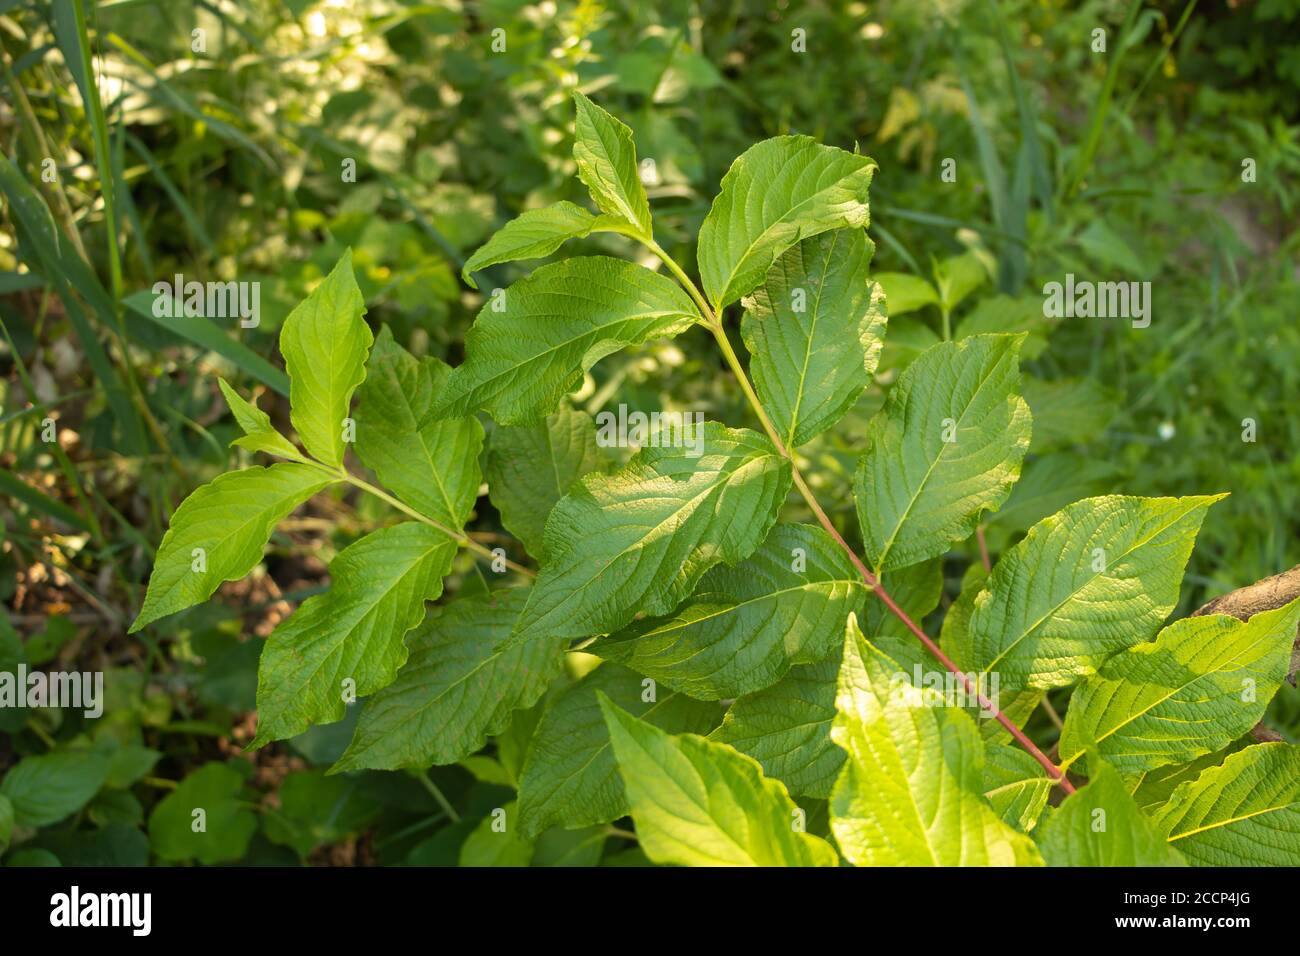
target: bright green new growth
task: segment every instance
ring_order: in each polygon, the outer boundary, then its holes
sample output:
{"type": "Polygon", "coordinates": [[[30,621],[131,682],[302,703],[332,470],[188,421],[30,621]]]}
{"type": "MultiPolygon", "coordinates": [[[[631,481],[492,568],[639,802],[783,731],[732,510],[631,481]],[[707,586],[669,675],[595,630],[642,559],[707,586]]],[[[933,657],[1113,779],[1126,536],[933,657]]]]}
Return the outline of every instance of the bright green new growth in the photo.
{"type": "Polygon", "coordinates": [[[903,670],[864,639],[855,619],[849,619],[839,675],[832,740],[849,755],[831,795],[832,829],[842,852],[851,863],[864,866],[1037,865],[1041,863],[1031,841],[999,818],[983,792],[983,747],[973,721],[963,710],[927,696],[928,692],[913,685],[903,670]]]}
{"type": "Polygon", "coordinates": [[[690,734],[673,737],[617,708],[603,693],[599,697],[642,847],[654,862],[684,865],[727,866],[836,866],[836,852],[823,840],[804,831],[799,810],[781,783],[766,779],[756,762],[727,746],[690,734]]]}
{"type": "MultiPolygon", "coordinates": [[[[330,589],[307,600],[265,641],[259,670],[257,746],[359,713],[352,741],[330,773],[459,764],[516,788],[503,836],[483,821],[459,848],[462,865],[525,865],[559,834],[577,848],[629,814],[642,850],[655,863],[695,865],[1113,865],[1300,864],[1300,747],[1244,742],[1285,675],[1300,602],[1241,621],[1209,615],[1166,624],[1198,529],[1217,497],[1066,499],[1052,482],[1088,462],[1059,452],[1021,501],[1013,495],[1032,438],[1028,393],[1056,443],[1068,432],[1049,392],[1019,372],[1022,352],[1041,353],[1047,332],[1035,318],[976,310],[949,336],[947,312],[985,278],[973,255],[944,261],[935,287],[870,274],[868,189],[876,166],[870,159],[793,135],[757,143],[734,162],[701,228],[696,249],[700,286],[656,240],[630,129],[578,93],[574,162],[598,212],[567,202],[523,213],[468,258],[463,274],[553,253],[598,231],[644,247],[666,273],[605,255],[560,259],[485,297],[458,368],[407,353],[384,327],[373,337],[347,254],[286,321],[281,336],[297,445],[224,381],[218,383],[243,434],[233,445],[286,460],[227,473],[196,490],[174,513],[133,631],[201,602],[257,564],[276,524],[317,492],[339,484],[383,500],[395,520],[353,540],[330,562],[330,589]],[[599,447],[592,417],[565,400],[602,357],[701,325],[714,337],[760,428],[667,426],[625,461],[599,447]],[[882,406],[868,425],[847,510],[856,510],[865,566],[814,496],[793,451],[835,427],[871,390],[886,331],[884,284],[900,313],[932,301],[944,307],[944,339],[914,322],[882,406]],[[990,568],[973,565],[942,621],[941,648],[974,677],[998,676],[998,721],[917,642],[916,633],[944,599],[944,555],[1010,510],[1004,533],[1028,529],[990,568]],[[1076,684],[1059,750],[1079,789],[1021,731],[1047,690],[1076,684]],[[540,570],[506,561],[467,533],[484,482],[503,525],[540,570]],[[728,340],[724,308],[743,299],[748,371],[728,340]],[[458,547],[491,561],[492,575],[459,576],[458,547]],[[790,795],[828,801],[813,820],[790,795]],[[808,509],[785,514],[793,490],[808,509]],[[1049,807],[1054,784],[1073,795],[1049,807]]],[[[252,833],[237,771],[217,765],[192,776],[150,818],[161,857],[217,862],[241,856],[252,833]],[[220,839],[186,836],[180,807],[210,800],[227,831],[220,839]]],[[[27,757],[0,789],[0,845],[14,826],[43,825],[79,811],[109,772],[97,762],[27,757]]]]}

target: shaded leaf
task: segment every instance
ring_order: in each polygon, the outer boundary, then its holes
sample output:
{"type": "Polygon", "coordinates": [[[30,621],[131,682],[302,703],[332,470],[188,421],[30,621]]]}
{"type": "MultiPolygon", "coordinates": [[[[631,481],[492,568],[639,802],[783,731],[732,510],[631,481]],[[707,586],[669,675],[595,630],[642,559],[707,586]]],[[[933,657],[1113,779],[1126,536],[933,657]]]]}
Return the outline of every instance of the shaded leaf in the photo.
{"type": "Polygon", "coordinates": [[[692,734],[670,735],[616,707],[604,694],[598,694],[642,849],[652,861],[663,864],[710,866],[837,866],[835,851],[823,840],[796,828],[801,815],[782,783],[764,778],[759,763],[727,746],[692,734]]]}

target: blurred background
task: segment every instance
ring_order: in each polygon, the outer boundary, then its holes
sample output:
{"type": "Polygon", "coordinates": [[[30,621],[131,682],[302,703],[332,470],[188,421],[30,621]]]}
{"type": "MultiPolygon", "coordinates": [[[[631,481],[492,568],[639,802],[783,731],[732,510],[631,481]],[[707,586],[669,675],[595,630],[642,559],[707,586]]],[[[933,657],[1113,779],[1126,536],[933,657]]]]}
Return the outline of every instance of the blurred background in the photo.
{"type": "MultiPolygon", "coordinates": [[[[883,383],[932,342],[982,331],[1028,330],[1025,392],[1035,417],[1031,457],[1013,499],[987,523],[995,553],[1070,500],[1111,491],[1154,496],[1232,492],[1208,517],[1187,574],[1181,611],[1300,562],[1300,322],[1300,5],[1294,1],[902,0],[895,2],[399,2],[395,0],[0,0],[0,400],[0,666],[105,671],[107,702],[98,721],[68,709],[0,709],[0,777],[31,755],[72,755],[33,785],[47,811],[0,828],[0,862],[29,864],[306,863],[325,865],[456,863],[482,817],[511,796],[533,710],[477,757],[421,775],[371,772],[324,777],[352,734],[350,720],[248,754],[260,642],[299,601],[323,589],[329,558],[389,516],[377,500],[325,493],[280,527],[261,567],[208,603],[127,638],[157,544],[176,505],[198,485],[249,460],[215,384],[222,374],[284,426],[289,408],[275,339],[282,319],[350,246],[373,324],[386,323],[411,351],[460,362],[462,338],[483,298],[458,278],[464,259],[518,212],[565,199],[587,204],[572,163],[572,90],[581,89],[633,127],[661,243],[691,269],[693,238],[732,159],[758,139],[794,131],[877,159],[870,231],[890,310],[883,383]],[[1153,322],[1043,318],[1043,285],[1069,274],[1097,281],[1150,281],[1153,322]],[[153,316],[151,287],[180,273],[188,280],[259,282],[261,323],[153,316]],[[194,795],[223,816],[199,852],[187,838],[194,795]]],[[[748,415],[703,331],[604,360],[573,398],[578,407],[691,408],[737,425],[748,415]]],[[[840,427],[805,448],[820,499],[854,538],[849,476],[881,394],[874,387],[840,427]]],[[[643,862],[605,828],[544,834],[533,864],[643,862]]],[[[1300,693],[1284,687],[1269,721],[1300,742],[1300,693]]],[[[470,528],[486,542],[504,537],[495,509],[482,497],[470,528]]],[[[621,256],[640,255],[624,238],[603,234],[579,245],[621,256]]],[[[487,287],[508,285],[536,263],[492,267],[487,287]]],[[[448,579],[448,594],[477,585],[468,559],[448,579]]],[[[945,566],[951,596],[972,556],[955,553],[945,566]]]]}

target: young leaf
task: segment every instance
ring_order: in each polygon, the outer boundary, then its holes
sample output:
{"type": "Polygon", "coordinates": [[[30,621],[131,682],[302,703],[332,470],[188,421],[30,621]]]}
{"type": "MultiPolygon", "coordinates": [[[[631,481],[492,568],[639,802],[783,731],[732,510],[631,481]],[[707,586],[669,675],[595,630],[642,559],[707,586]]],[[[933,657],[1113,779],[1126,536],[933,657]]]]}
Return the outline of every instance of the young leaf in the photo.
{"type": "Polygon", "coordinates": [[[526,211],[499,230],[466,261],[462,269],[462,279],[474,289],[478,288],[471,273],[495,264],[518,260],[541,258],[552,254],[569,239],[582,238],[595,231],[618,231],[610,228],[622,222],[621,217],[597,216],[570,202],[562,201],[551,206],[526,211]]]}
{"type": "Polygon", "coordinates": [[[340,467],[345,453],[344,426],[353,392],[365,377],[366,355],[372,343],[372,333],[364,321],[365,304],[356,282],[349,249],[312,293],[289,313],[281,329],[280,346],[290,378],[291,419],[305,448],[323,464],[340,467]]]}
{"type": "Polygon", "coordinates": [[[747,310],[741,322],[742,337],[752,357],[750,372],[762,403],[787,448],[798,447],[835,424],[860,397],[878,363],[886,322],[882,292],[870,282],[869,267],[874,247],[860,228],[830,231],[798,243],[776,261],[762,284],[744,302],[747,310]]]}
{"type": "Polygon", "coordinates": [[[1030,442],[1030,413],[1019,393],[1018,351],[1022,336],[991,335],[934,345],[909,366],[891,389],[885,406],[871,422],[866,452],[859,464],[854,489],[867,558],[876,570],[904,567],[943,554],[952,543],[971,536],[983,510],[996,510],[1009,495],[1030,442]]]}
{"type": "Polygon", "coordinates": [[[1053,784],[1046,776],[1043,768],[1029,753],[1017,746],[991,742],[986,744],[983,782],[984,794],[999,817],[1009,825],[1022,832],[1027,832],[1035,826],[1048,801],[1053,784]]]}
{"type": "Polygon", "coordinates": [[[275,525],[311,496],[338,479],[311,465],[279,462],[268,467],[254,467],[222,475],[195,490],[174,513],[155,560],[143,606],[130,630],[132,634],[155,620],[207,600],[222,582],[241,578],[256,565],[275,525]]]}
{"type": "Polygon", "coordinates": [[[1037,843],[1048,866],[1114,867],[1123,866],[1162,867],[1186,865],[1181,857],[1167,842],[1155,824],[1142,813],[1124,786],[1117,772],[1104,762],[1092,761],[1097,764],[1089,784],[1071,795],[1045,820],[1037,843]]]}
{"type": "Polygon", "coordinates": [[[1138,775],[1162,765],[1181,764],[1222,747],[1249,731],[1261,718],[1285,676],[1300,615],[1299,599],[1277,609],[1256,614],[1244,623],[1234,618],[1215,614],[1185,618],[1164,629],[1154,642],[1136,645],[1108,659],[1097,673],[1074,692],[1060,742],[1060,757],[1068,765],[1093,746],[1122,775],[1138,775]]]}
{"type": "Polygon", "coordinates": [[[604,212],[625,220],[643,239],[652,237],[651,217],[647,197],[641,180],[631,129],[576,90],[574,96],[576,111],[574,154],[580,179],[588,188],[597,206],[604,212]]]}
{"type": "Polygon", "coordinates": [[[524,834],[537,834],[555,824],[571,828],[604,824],[627,814],[628,804],[596,693],[607,695],[624,709],[668,732],[708,732],[716,721],[717,706],[695,701],[675,693],[656,698],[653,683],[618,665],[606,663],[597,667],[577,683],[558,693],[538,724],[526,756],[519,782],[520,826],[524,834]]]}
{"type": "Polygon", "coordinates": [[[623,632],[586,648],[588,652],[623,664],[678,691],[701,700],[718,700],[755,692],[779,680],[792,665],[823,660],[835,654],[849,612],[861,610],[867,594],[860,577],[832,539],[822,529],[805,525],[777,525],[754,555],[734,567],[719,566],[705,575],[692,598],[669,617],[639,622],[623,632]]]}
{"type": "Polygon", "coordinates": [[[722,562],[733,564],[749,556],[765,538],[792,483],[789,461],[778,455],[766,439],[755,433],[710,422],[694,432],[692,447],[648,447],[639,452],[625,468],[611,475],[588,475],[554,508],[544,532],[547,557],[516,631],[516,639],[558,640],[610,633],[630,623],[638,613],[654,615],[667,613],[691,593],[706,570],[722,562]]]}
{"type": "Polygon", "coordinates": [[[456,530],[462,529],[474,505],[481,481],[479,458],[485,432],[476,418],[438,419],[431,414],[432,405],[451,373],[449,367],[435,357],[418,360],[395,342],[386,325],[381,330],[367,362],[365,379],[359,389],[356,416],[356,451],[359,459],[375,472],[381,483],[398,497],[428,517],[456,530]]]}
{"type": "Polygon", "coordinates": [[[530,707],[545,692],[548,682],[559,672],[563,648],[543,641],[501,649],[528,597],[524,588],[456,600],[430,616],[406,638],[410,656],[393,683],[376,693],[364,706],[351,744],[330,773],[367,768],[378,769],[420,768],[453,763],[481,749],[487,737],[505,731],[514,710],[530,707]]]}
{"type": "Polygon", "coordinates": [[[1194,866],[1300,866],[1300,746],[1281,743],[1267,743],[1248,747],[1228,757],[1221,766],[1208,769],[1192,781],[1180,785],[1165,806],[1152,815],[1170,842],[1194,866]]]}
{"type": "Polygon", "coordinates": [[[246,852],[251,839],[258,829],[258,819],[241,798],[245,778],[237,769],[222,763],[207,763],[181,781],[178,787],[160,800],[150,814],[148,825],[151,848],[161,859],[174,862],[195,859],[207,865],[241,859],[246,852]],[[204,827],[196,830],[194,809],[204,810],[204,827]]]}
{"type": "Polygon", "coordinates": [[[1146,498],[1107,496],[1079,501],[1032,527],[1024,539],[1002,556],[985,589],[976,598],[969,624],[971,658],[966,664],[983,672],[998,671],[1002,689],[1061,687],[1094,672],[1098,664],[1116,651],[1149,639],[1176,604],[1182,574],[1201,523],[1209,506],[1222,497],[1146,498]]]}
{"type": "Polygon", "coordinates": [[[517,801],[510,801],[500,808],[496,808],[482,819],[461,845],[458,862],[460,867],[527,867],[534,854],[534,838],[521,835],[517,822],[517,801]]]}
{"type": "Polygon", "coordinates": [[[869,222],[868,190],[877,164],[869,158],[819,144],[809,136],[779,136],[756,144],[738,157],[722,180],[721,188],[699,232],[697,259],[704,290],[716,312],[752,291],[766,276],[774,261],[796,242],[838,228],[865,228],[869,222]]]}
{"type": "Polygon", "coordinates": [[[692,734],[672,736],[616,707],[603,693],[598,695],[643,851],[656,863],[704,866],[837,866],[838,858],[827,842],[800,829],[800,813],[782,783],[765,778],[757,762],[729,747],[692,734]]]}
{"type": "Polygon", "coordinates": [[[938,292],[930,282],[923,278],[905,273],[881,272],[874,277],[881,286],[885,295],[885,305],[890,315],[899,316],[916,311],[930,305],[938,305],[940,301],[938,292]]]}
{"type": "Polygon", "coordinates": [[[254,747],[298,734],[314,723],[329,723],[344,718],[346,702],[374,693],[391,683],[407,656],[403,636],[424,617],[424,602],[434,600],[442,593],[442,578],[448,573],[457,545],[444,534],[421,523],[409,522],[372,532],[341,551],[330,564],[331,586],[327,592],[310,598],[276,628],[264,646],[260,663],[257,698],[258,724],[254,747]]]}
{"type": "Polygon", "coordinates": [[[844,752],[831,741],[830,730],[834,717],[838,659],[793,667],[781,680],[769,687],[737,699],[727,711],[722,724],[710,735],[711,739],[727,744],[759,761],[766,775],[782,781],[791,792],[821,799],[828,798],[844,762],[844,752]]]}
{"type": "Polygon", "coordinates": [[[232,413],[244,434],[233,440],[231,444],[297,461],[303,460],[296,447],[276,430],[266,413],[258,409],[256,405],[245,400],[223,379],[218,378],[218,384],[232,413]]]}
{"type": "Polygon", "coordinates": [[[529,553],[540,561],[545,559],[544,530],[547,518],[557,502],[567,493],[577,479],[594,471],[606,471],[607,460],[597,445],[595,427],[590,415],[562,403],[556,411],[539,424],[527,426],[499,426],[492,433],[484,466],[491,500],[501,514],[502,524],[522,542],[529,553]]]}
{"type": "Polygon", "coordinates": [[[584,373],[602,358],[625,347],[682,332],[701,317],[685,291],[672,280],[633,263],[595,255],[548,264],[493,297],[483,306],[465,340],[466,361],[454,370],[433,411],[439,417],[460,417],[482,408],[501,424],[533,423],[554,410],[564,395],[580,382],[584,373]]]}
{"type": "MultiPolygon", "coordinates": [[[[958,323],[954,331],[954,338],[960,340],[977,334],[1026,332],[1026,338],[1021,349],[1021,358],[1025,361],[1036,359],[1046,348],[1048,335],[1055,320],[1045,315],[1041,295],[1032,295],[1016,298],[1004,295],[983,298],[958,323]]],[[[887,302],[891,313],[895,310],[892,294],[887,302]]],[[[1037,420],[1037,411],[1030,401],[1031,410],[1037,420]]]]}
{"type": "Polygon", "coordinates": [[[1037,865],[1042,863],[1030,840],[1001,821],[983,794],[984,748],[973,720],[960,708],[948,707],[911,685],[897,664],[870,645],[862,636],[855,619],[849,621],[840,673],[832,738],[849,756],[831,795],[831,829],[845,857],[856,865],[1037,865]]]}

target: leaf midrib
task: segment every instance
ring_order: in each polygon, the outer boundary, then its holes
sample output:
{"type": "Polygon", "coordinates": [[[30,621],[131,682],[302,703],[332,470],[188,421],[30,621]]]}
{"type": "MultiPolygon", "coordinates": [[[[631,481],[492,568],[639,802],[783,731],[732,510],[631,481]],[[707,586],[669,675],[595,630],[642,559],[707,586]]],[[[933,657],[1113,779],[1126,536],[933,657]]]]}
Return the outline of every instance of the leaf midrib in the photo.
{"type": "MultiPolygon", "coordinates": [[[[875,572],[879,574],[902,528],[930,480],[948,445],[945,441],[936,455],[930,463],[902,513],[895,522],[891,533],[875,563],[875,572]]],[[[1005,352],[991,366],[979,382],[969,401],[963,409],[954,426],[958,432],[962,427],[966,417],[1007,356],[1005,352]]]]}
{"type": "MultiPolygon", "coordinates": [[[[987,674],[1017,646],[1068,602],[1074,600],[1080,592],[1097,580],[1108,572],[1094,572],[1087,579],[1041,616],[994,659],[981,673],[987,674]]],[[[1202,504],[1198,503],[1189,506],[1147,536],[1137,541],[1119,556],[1118,561],[1108,564],[1108,571],[1139,548],[1147,544],[1158,535],[1166,531],[1202,504]]],[[[972,612],[972,623],[975,616],[972,612]]]]}

